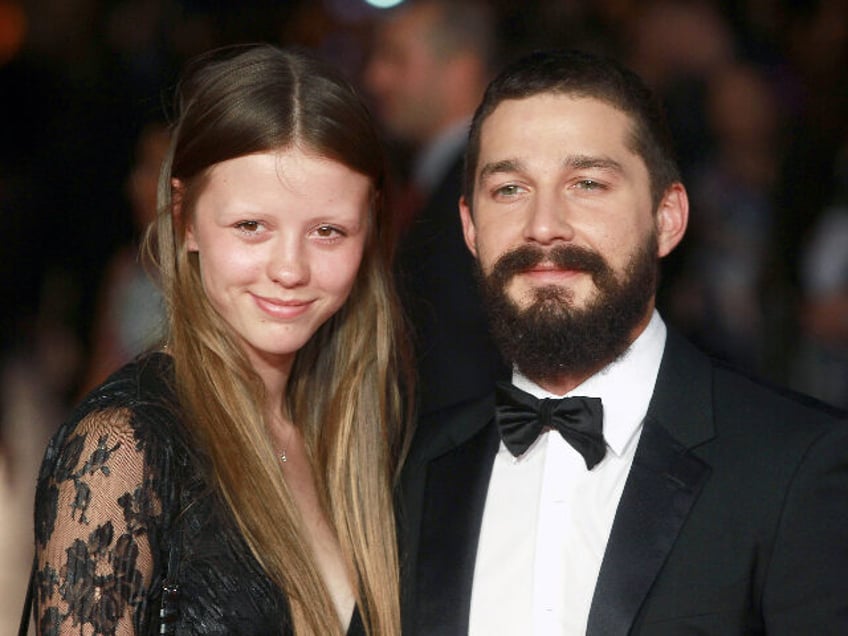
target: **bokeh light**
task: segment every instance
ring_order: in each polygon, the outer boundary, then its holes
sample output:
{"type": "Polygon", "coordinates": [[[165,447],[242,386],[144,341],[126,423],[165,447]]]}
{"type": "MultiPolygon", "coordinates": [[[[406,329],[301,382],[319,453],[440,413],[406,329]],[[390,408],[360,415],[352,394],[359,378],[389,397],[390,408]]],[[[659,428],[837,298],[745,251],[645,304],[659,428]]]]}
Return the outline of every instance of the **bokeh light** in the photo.
{"type": "Polygon", "coordinates": [[[402,3],[405,0],[364,0],[369,5],[379,9],[386,9],[394,7],[402,3]]]}

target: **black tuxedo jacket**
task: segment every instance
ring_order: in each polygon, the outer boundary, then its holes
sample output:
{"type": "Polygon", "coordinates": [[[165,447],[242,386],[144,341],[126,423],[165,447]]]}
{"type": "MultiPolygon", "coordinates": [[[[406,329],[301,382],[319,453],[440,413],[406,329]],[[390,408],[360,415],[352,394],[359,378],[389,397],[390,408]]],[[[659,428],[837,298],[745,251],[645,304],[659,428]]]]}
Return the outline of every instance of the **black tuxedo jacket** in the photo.
{"type": "MultiPolygon", "coordinates": [[[[660,372],[633,463],[616,514],[592,602],[587,631],[590,636],[697,634],[701,635],[770,634],[803,635],[848,634],[848,424],[844,414],[808,399],[770,388],[715,363],[670,330],[660,372]]],[[[476,551],[489,478],[499,441],[492,419],[493,398],[489,397],[423,420],[404,472],[399,506],[404,559],[404,634],[466,635],[476,551]]]]}
{"type": "Polygon", "coordinates": [[[473,272],[473,259],[464,242],[458,206],[461,190],[463,158],[460,152],[415,217],[408,232],[399,243],[397,257],[398,280],[403,303],[414,329],[419,380],[420,410],[423,414],[486,395],[497,379],[509,379],[509,370],[492,342],[473,272]]]}

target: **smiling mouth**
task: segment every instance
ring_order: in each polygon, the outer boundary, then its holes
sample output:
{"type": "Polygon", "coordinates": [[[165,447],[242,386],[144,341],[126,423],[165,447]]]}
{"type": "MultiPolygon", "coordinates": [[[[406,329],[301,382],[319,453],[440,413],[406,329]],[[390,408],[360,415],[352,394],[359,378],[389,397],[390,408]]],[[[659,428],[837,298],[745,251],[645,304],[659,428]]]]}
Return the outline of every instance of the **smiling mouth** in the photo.
{"type": "Polygon", "coordinates": [[[279,300],[253,295],[254,300],[258,307],[266,314],[277,319],[288,319],[297,318],[308,310],[312,303],[312,300],[279,300]]]}
{"type": "Polygon", "coordinates": [[[521,274],[529,276],[532,278],[553,279],[570,278],[586,272],[582,269],[566,267],[561,267],[552,263],[540,263],[522,271],[521,274]]]}
{"type": "Polygon", "coordinates": [[[525,271],[576,271],[571,268],[565,268],[550,262],[543,262],[535,265],[529,268],[525,271]]]}

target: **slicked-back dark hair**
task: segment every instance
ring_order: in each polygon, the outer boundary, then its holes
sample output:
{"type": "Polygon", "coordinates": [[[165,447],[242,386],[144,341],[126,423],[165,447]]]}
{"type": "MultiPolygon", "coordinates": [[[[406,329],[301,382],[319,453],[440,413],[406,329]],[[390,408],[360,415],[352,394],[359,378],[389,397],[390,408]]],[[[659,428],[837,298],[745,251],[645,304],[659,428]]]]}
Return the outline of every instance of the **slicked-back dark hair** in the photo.
{"type": "Polygon", "coordinates": [[[465,161],[463,193],[468,203],[472,203],[480,151],[481,131],[484,122],[504,100],[517,100],[548,93],[596,99],[606,103],[629,116],[632,124],[629,147],[645,161],[650,177],[652,198],[655,208],[670,185],[681,180],[671,135],[661,106],[657,98],[637,75],[610,58],[574,50],[550,50],[531,53],[507,65],[489,85],[471,123],[465,161]]]}

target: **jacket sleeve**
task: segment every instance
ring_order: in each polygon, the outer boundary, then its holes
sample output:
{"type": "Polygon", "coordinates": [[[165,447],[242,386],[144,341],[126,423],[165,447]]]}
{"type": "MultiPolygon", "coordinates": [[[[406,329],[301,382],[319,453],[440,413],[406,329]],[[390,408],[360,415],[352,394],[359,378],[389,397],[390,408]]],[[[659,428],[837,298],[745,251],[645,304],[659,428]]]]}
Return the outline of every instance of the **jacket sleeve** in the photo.
{"type": "Polygon", "coordinates": [[[848,634],[848,588],[845,581],[848,568],[848,422],[844,418],[811,444],[798,468],[786,497],[772,559],[764,589],[762,605],[768,634],[782,635],[809,634],[825,635],[848,634]]]}

